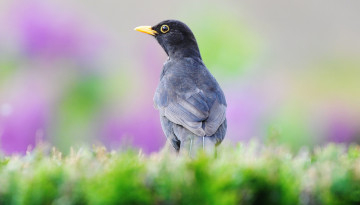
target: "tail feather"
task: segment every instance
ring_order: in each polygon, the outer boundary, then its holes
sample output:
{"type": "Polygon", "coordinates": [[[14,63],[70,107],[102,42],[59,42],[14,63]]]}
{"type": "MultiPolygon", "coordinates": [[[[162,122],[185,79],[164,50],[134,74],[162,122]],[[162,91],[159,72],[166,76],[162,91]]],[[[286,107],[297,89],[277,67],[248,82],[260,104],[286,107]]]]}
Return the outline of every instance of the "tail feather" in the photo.
{"type": "Polygon", "coordinates": [[[199,152],[204,152],[209,156],[214,156],[215,154],[215,146],[216,148],[215,142],[208,137],[193,136],[181,141],[180,150],[180,154],[189,156],[192,158],[194,158],[199,155],[199,152]]]}
{"type": "Polygon", "coordinates": [[[203,151],[209,156],[214,156],[216,151],[216,146],[220,144],[224,138],[226,133],[227,121],[225,120],[223,124],[219,127],[215,134],[211,136],[198,136],[182,126],[171,122],[165,117],[161,117],[162,127],[164,132],[172,146],[183,155],[187,155],[191,157],[191,158],[195,158],[199,153],[203,151]]]}

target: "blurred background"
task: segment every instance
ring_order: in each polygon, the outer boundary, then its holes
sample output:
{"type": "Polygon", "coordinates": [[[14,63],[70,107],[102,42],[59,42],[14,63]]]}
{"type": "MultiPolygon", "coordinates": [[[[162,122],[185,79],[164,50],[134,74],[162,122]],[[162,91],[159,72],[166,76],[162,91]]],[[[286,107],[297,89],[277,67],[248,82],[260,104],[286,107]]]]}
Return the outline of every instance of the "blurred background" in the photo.
{"type": "Polygon", "coordinates": [[[360,1],[355,0],[343,1],[328,0],[291,2],[286,0],[262,1],[255,0],[235,1],[173,1],[157,0],[153,1],[39,0],[1,0],[0,5],[0,149],[7,153],[25,153],[28,147],[34,147],[38,141],[47,141],[58,147],[61,151],[68,152],[71,147],[90,146],[97,143],[103,144],[113,150],[124,144],[131,144],[142,149],[147,153],[159,151],[166,142],[160,126],[158,113],[153,106],[153,96],[166,55],[153,37],[132,30],[138,25],[154,25],[164,19],[177,19],[186,23],[192,30],[197,38],[204,62],[224,89],[228,104],[228,130],[225,143],[244,141],[255,138],[265,142],[286,143],[295,150],[303,146],[321,145],[327,142],[351,143],[360,141],[360,1]]]}

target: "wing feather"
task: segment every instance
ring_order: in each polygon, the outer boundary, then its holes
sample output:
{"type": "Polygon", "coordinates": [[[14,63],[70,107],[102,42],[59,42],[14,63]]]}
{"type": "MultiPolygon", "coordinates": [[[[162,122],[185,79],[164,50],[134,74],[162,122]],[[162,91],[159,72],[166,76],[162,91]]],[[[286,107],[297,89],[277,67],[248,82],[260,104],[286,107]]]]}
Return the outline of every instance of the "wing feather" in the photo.
{"type": "Polygon", "coordinates": [[[198,90],[196,93],[190,94],[185,99],[178,96],[173,100],[169,102],[166,106],[157,106],[160,110],[162,116],[164,116],[171,121],[176,124],[181,125],[189,130],[193,133],[199,136],[209,136],[213,135],[224,121],[225,117],[226,106],[220,103],[216,100],[212,103],[211,110],[207,104],[211,104],[209,98],[206,98],[202,91],[198,90]]]}
{"type": "Polygon", "coordinates": [[[213,135],[217,130],[221,124],[225,121],[226,115],[226,106],[222,104],[218,103],[218,101],[216,100],[213,105],[210,111],[210,113],[208,117],[205,122],[205,129],[204,127],[205,133],[208,137],[209,136],[213,135]]]}

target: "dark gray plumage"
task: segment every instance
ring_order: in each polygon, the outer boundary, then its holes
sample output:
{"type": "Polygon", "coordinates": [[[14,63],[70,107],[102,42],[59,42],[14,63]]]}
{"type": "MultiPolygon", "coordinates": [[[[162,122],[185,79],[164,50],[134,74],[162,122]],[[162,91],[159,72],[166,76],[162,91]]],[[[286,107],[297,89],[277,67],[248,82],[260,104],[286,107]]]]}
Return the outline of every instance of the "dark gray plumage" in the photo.
{"type": "Polygon", "coordinates": [[[174,20],[166,20],[152,27],[137,27],[136,30],[153,35],[165,51],[169,57],[164,64],[160,78],[160,82],[154,96],[154,102],[155,106],[160,112],[161,125],[166,136],[176,150],[182,152],[184,151],[191,156],[195,156],[198,150],[202,148],[209,153],[214,153],[216,145],[220,144],[224,138],[227,126],[226,117],[226,102],[224,94],[216,80],[203,63],[197,43],[193,34],[189,28],[182,22],[174,20]]]}

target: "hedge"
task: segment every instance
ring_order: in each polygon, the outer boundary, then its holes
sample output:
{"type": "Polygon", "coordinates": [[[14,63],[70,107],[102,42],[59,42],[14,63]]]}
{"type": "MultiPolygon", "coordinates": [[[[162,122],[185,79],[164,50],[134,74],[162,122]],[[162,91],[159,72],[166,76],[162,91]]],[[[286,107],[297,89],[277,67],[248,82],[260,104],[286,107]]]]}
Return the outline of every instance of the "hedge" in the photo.
{"type": "Polygon", "coordinates": [[[356,145],[347,145],[330,144],[312,149],[304,148],[295,153],[283,146],[277,145],[262,145],[255,142],[240,144],[234,147],[221,145],[215,158],[201,154],[195,159],[190,159],[184,156],[177,156],[164,150],[158,153],[147,155],[133,149],[123,149],[116,151],[108,151],[103,147],[95,147],[91,149],[72,149],[70,153],[65,156],[54,148],[43,145],[39,146],[25,155],[0,156],[0,204],[59,204],[63,205],[70,204],[110,205],[115,204],[247,204],[312,204],[360,204],[360,147],[356,145]]]}

